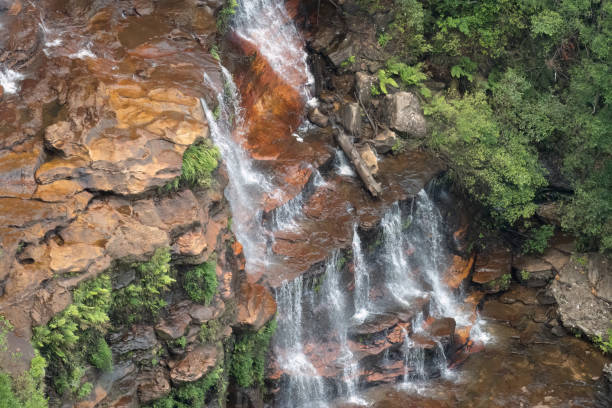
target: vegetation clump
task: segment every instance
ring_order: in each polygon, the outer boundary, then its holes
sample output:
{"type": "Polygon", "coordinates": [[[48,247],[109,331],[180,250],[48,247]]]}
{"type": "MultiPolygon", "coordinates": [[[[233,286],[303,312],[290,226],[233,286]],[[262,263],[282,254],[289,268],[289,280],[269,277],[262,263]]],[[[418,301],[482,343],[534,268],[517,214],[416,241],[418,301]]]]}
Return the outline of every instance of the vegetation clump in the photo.
{"type": "MultiPolygon", "coordinates": [[[[45,388],[44,380],[47,364],[47,362],[40,354],[36,353],[30,363],[30,369],[16,377],[4,372],[0,372],[0,408],[48,408],[48,402],[44,394],[45,388]]],[[[2,316],[0,316],[0,352],[3,358],[15,358],[15,356],[8,356],[6,337],[9,332],[13,330],[13,326],[2,316]]]]}
{"type": "Polygon", "coordinates": [[[534,227],[531,218],[540,203],[552,199],[561,201],[561,227],[578,236],[578,251],[612,252],[612,107],[612,85],[609,79],[612,75],[612,3],[599,0],[537,1],[487,0],[474,2],[413,0],[359,0],[358,4],[369,13],[391,13],[393,20],[385,27],[380,27],[377,44],[393,57],[378,73],[378,84],[371,87],[372,95],[386,94],[392,88],[413,86],[421,90],[425,112],[429,117],[431,135],[423,142],[447,161],[454,183],[490,214],[495,228],[516,231],[526,236],[525,251],[539,252],[549,231],[534,227]],[[428,74],[447,83],[447,90],[433,95],[423,85],[428,74]]]}
{"type": "Polygon", "coordinates": [[[218,148],[211,143],[209,139],[195,144],[190,147],[184,152],[181,175],[164,186],[162,190],[171,191],[177,190],[182,186],[211,188],[213,182],[212,177],[212,173],[217,168],[221,156],[218,148]]]}
{"type": "Polygon", "coordinates": [[[250,387],[254,385],[263,386],[264,382],[264,374],[266,357],[269,349],[271,339],[276,329],[277,325],[276,320],[272,320],[257,332],[253,333],[246,333],[240,336],[236,342],[230,370],[231,374],[239,386],[246,388],[250,387]]]}
{"type": "Polygon", "coordinates": [[[216,294],[218,286],[218,281],[216,273],[216,267],[217,265],[214,259],[212,259],[204,263],[191,269],[185,273],[183,281],[183,287],[190,298],[195,302],[209,304],[215,294],[216,294]]]}

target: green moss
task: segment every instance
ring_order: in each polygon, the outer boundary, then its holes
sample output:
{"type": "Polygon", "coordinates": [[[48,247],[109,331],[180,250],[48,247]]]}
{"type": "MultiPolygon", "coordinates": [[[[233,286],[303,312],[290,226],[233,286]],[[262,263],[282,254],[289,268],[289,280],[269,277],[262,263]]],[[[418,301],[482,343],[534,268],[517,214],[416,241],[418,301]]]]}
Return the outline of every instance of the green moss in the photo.
{"type": "Polygon", "coordinates": [[[504,274],[499,278],[487,283],[487,287],[492,290],[505,291],[506,289],[507,291],[510,286],[512,279],[512,278],[511,274],[504,274]]]}
{"type": "Polygon", "coordinates": [[[195,302],[209,304],[215,294],[216,294],[218,286],[218,281],[216,273],[216,267],[217,265],[214,259],[212,259],[198,266],[189,270],[185,275],[183,281],[183,287],[190,298],[195,302]]]}
{"type": "Polygon", "coordinates": [[[356,59],[357,58],[353,55],[351,56],[341,63],[341,67],[344,68],[346,68],[355,63],[356,59]]]}
{"type": "Polygon", "coordinates": [[[174,339],[173,346],[176,347],[181,348],[185,348],[186,346],[187,341],[185,336],[183,336],[179,338],[175,340],[174,339]]]}
{"type": "Polygon", "coordinates": [[[222,325],[218,320],[211,320],[202,324],[200,331],[199,338],[202,343],[211,343],[216,341],[221,333],[222,325]]]}
{"type": "Polygon", "coordinates": [[[113,367],[112,358],[112,352],[110,348],[103,337],[100,337],[97,342],[95,348],[90,356],[90,363],[100,370],[106,372],[111,372],[113,367]]]}
{"type": "Polygon", "coordinates": [[[602,336],[598,336],[593,339],[594,344],[604,353],[608,354],[612,354],[612,328],[611,328],[608,331],[607,341],[603,339],[602,336]]]}
{"type": "Polygon", "coordinates": [[[239,386],[246,388],[250,387],[254,385],[263,386],[264,382],[264,375],[266,359],[270,344],[271,339],[276,329],[277,325],[276,320],[272,320],[256,333],[247,333],[240,336],[235,345],[231,366],[231,374],[239,386]]]}

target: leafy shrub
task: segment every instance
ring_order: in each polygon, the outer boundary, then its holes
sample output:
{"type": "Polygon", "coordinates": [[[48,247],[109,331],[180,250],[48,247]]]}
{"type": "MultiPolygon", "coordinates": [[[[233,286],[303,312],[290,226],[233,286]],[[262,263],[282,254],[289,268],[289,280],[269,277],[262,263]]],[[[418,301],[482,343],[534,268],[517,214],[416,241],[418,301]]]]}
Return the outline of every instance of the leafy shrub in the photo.
{"type": "Polygon", "coordinates": [[[462,98],[448,99],[438,95],[424,110],[425,114],[431,117],[433,126],[430,146],[442,154],[449,161],[451,173],[459,184],[486,207],[490,209],[492,214],[499,222],[513,224],[521,218],[530,218],[538,207],[534,202],[538,189],[546,185],[544,171],[539,163],[536,152],[523,137],[516,135],[508,135],[501,131],[484,93],[478,92],[466,95],[462,98]]]}
{"type": "Polygon", "coordinates": [[[100,337],[97,342],[94,350],[90,356],[90,362],[97,368],[102,371],[107,372],[112,371],[113,364],[112,363],[112,352],[110,348],[103,337],[100,337]]]}
{"type": "Polygon", "coordinates": [[[195,302],[199,302],[209,304],[216,292],[218,287],[218,281],[216,273],[216,263],[214,260],[210,260],[188,271],[184,277],[183,287],[191,299],[195,302]]]}
{"type": "Polygon", "coordinates": [[[269,349],[271,339],[277,327],[276,320],[272,320],[257,332],[243,334],[237,341],[235,345],[234,352],[231,364],[231,373],[241,387],[248,388],[255,384],[259,386],[263,386],[266,357],[269,349]]]}
{"type": "Polygon", "coordinates": [[[154,318],[166,304],[165,300],[161,296],[164,292],[168,291],[170,287],[175,281],[170,263],[171,258],[170,251],[166,248],[159,248],[154,254],[149,262],[131,265],[137,272],[137,280],[126,287],[119,290],[113,293],[113,309],[112,313],[114,320],[131,323],[139,321],[143,321],[154,318]]]}
{"type": "Polygon", "coordinates": [[[48,402],[44,394],[44,380],[46,364],[46,360],[37,353],[32,360],[28,371],[16,378],[11,377],[9,374],[0,372],[0,408],[48,408],[48,402]]]}
{"type": "Polygon", "coordinates": [[[532,229],[529,234],[529,238],[524,242],[523,247],[523,253],[538,253],[540,254],[544,252],[548,246],[549,239],[553,236],[554,232],[554,226],[550,225],[542,225],[541,227],[532,229]]]}

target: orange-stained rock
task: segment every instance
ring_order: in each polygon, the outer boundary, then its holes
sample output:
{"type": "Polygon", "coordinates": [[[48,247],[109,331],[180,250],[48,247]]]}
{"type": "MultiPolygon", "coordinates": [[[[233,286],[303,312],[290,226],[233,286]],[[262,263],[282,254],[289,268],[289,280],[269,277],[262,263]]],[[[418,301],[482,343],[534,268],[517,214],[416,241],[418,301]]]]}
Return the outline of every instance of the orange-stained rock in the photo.
{"type": "Polygon", "coordinates": [[[203,251],[207,249],[207,244],[204,233],[201,228],[191,231],[189,231],[177,238],[173,247],[174,251],[179,254],[185,256],[196,256],[202,254],[203,251]]]}
{"type": "Polygon", "coordinates": [[[187,353],[185,357],[176,364],[172,369],[170,373],[170,377],[174,383],[183,383],[196,381],[206,375],[210,370],[216,366],[217,362],[222,360],[223,356],[223,351],[213,346],[204,346],[200,345],[193,350],[187,353]]]}
{"type": "Polygon", "coordinates": [[[512,255],[509,249],[499,245],[494,245],[477,254],[474,267],[474,272],[472,276],[472,281],[476,283],[483,284],[488,283],[500,278],[504,275],[511,273],[512,259],[512,255]]]}
{"type": "Polygon", "coordinates": [[[453,289],[457,289],[468,277],[471,271],[475,261],[475,253],[468,259],[462,257],[457,255],[453,256],[453,260],[447,269],[444,275],[444,280],[447,285],[453,289]]]}
{"type": "Polygon", "coordinates": [[[237,322],[247,328],[257,331],[273,318],[276,312],[277,306],[273,296],[264,286],[258,284],[248,283],[243,283],[238,294],[237,317],[237,322]]]}
{"type": "Polygon", "coordinates": [[[33,198],[39,199],[46,202],[62,202],[67,200],[83,190],[82,186],[77,182],[73,180],[59,180],[49,184],[39,185],[34,193],[33,198]]]}

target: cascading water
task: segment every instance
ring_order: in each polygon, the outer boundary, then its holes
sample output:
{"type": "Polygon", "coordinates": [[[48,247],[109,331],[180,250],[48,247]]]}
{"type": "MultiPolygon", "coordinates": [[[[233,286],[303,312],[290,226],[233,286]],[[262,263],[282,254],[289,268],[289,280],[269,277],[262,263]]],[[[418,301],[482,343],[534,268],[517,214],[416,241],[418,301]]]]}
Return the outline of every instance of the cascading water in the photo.
{"type": "Polygon", "coordinates": [[[278,307],[278,325],[275,337],[275,347],[277,359],[280,368],[288,374],[279,399],[279,405],[283,407],[308,407],[323,408],[327,407],[325,387],[323,381],[305,354],[303,343],[304,332],[303,315],[303,307],[304,303],[314,304],[312,291],[307,296],[309,301],[305,300],[303,288],[304,278],[299,277],[290,282],[285,281],[277,291],[276,296],[278,307]]]}
{"type": "Polygon", "coordinates": [[[357,229],[357,224],[354,224],[353,231],[352,249],[353,253],[354,275],[355,284],[354,299],[354,303],[355,313],[352,319],[358,322],[363,322],[368,316],[370,312],[370,301],[369,297],[370,285],[370,279],[369,270],[363,255],[360,238],[357,229]]]}
{"type": "Polygon", "coordinates": [[[418,284],[411,274],[411,270],[406,253],[405,236],[403,232],[403,226],[409,226],[411,219],[406,220],[406,225],[402,218],[402,214],[398,203],[394,203],[390,209],[384,216],[381,222],[383,230],[383,248],[385,267],[385,280],[389,291],[395,299],[405,306],[410,306],[413,299],[424,294],[418,287],[418,284]]]}
{"type": "Polygon", "coordinates": [[[234,224],[234,231],[239,241],[243,245],[248,270],[255,266],[265,265],[265,236],[262,225],[262,210],[259,205],[261,197],[267,192],[271,190],[269,182],[263,174],[254,169],[252,161],[246,152],[236,140],[233,135],[234,129],[240,129],[243,119],[242,109],[240,105],[240,96],[231,74],[225,67],[221,66],[224,84],[219,88],[205,73],[204,79],[205,83],[217,92],[217,106],[213,112],[203,98],[201,101],[210,129],[211,136],[215,144],[219,149],[227,168],[229,177],[229,185],[226,193],[234,216],[237,220],[234,224]]]}
{"type": "Polygon", "coordinates": [[[258,50],[265,58],[276,72],[287,82],[300,90],[306,97],[310,99],[310,88],[313,84],[314,80],[307,63],[307,54],[304,49],[304,42],[287,13],[284,0],[246,0],[240,2],[233,20],[233,26],[237,35],[256,46],[258,50]]]}
{"type": "Polygon", "coordinates": [[[339,251],[335,251],[326,263],[325,272],[325,279],[323,289],[323,293],[328,312],[328,317],[330,325],[335,332],[336,340],[340,347],[340,355],[337,361],[343,366],[343,382],[344,388],[341,395],[351,402],[356,403],[363,402],[357,396],[357,390],[359,369],[358,363],[350,349],[348,343],[348,337],[349,321],[346,315],[348,308],[347,292],[343,291],[340,282],[340,262],[339,251]]]}

